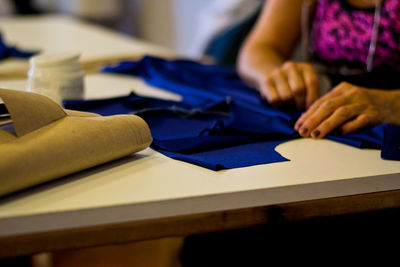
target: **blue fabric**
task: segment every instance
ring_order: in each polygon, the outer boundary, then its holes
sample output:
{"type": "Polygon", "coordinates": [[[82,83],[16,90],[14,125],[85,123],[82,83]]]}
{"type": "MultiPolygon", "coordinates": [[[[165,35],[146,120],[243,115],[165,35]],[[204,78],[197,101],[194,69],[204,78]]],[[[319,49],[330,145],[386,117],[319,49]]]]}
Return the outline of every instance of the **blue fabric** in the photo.
{"type": "MultiPolygon", "coordinates": [[[[231,114],[234,110],[229,103],[225,102],[212,109],[203,110],[196,107],[191,109],[181,102],[167,101],[133,95],[105,100],[81,101],[64,101],[64,107],[72,109],[95,112],[102,115],[125,114],[133,113],[142,117],[149,125],[153,138],[152,148],[169,157],[191,163],[214,170],[242,167],[265,163],[278,162],[287,160],[278,153],[274,151],[274,147],[280,143],[297,137],[297,133],[287,126],[288,124],[284,119],[273,117],[264,121],[275,125],[275,127],[260,127],[254,131],[238,128],[239,123],[231,114]]],[[[252,125],[255,121],[250,120],[245,124],[252,125]]],[[[237,118],[242,121],[242,116],[237,118]]]]}
{"type": "MultiPolygon", "coordinates": [[[[189,60],[168,60],[152,57],[146,57],[138,61],[123,62],[117,66],[106,68],[102,71],[136,76],[141,78],[149,84],[183,95],[183,100],[178,102],[143,97],[132,94],[128,96],[110,99],[87,101],[64,101],[65,108],[96,112],[103,115],[124,114],[136,114],[142,117],[149,125],[154,140],[151,147],[169,157],[191,163],[214,170],[234,168],[283,161],[287,160],[273,149],[281,143],[300,137],[292,127],[302,112],[294,109],[277,110],[272,108],[260,98],[257,92],[244,84],[233,69],[214,65],[203,65],[189,60]]],[[[392,126],[382,125],[370,129],[366,129],[357,133],[348,135],[331,135],[326,138],[360,148],[383,148],[384,139],[384,130],[392,126]]]]}
{"type": "Polygon", "coordinates": [[[384,130],[384,135],[385,137],[383,141],[383,146],[381,152],[381,157],[388,160],[400,160],[400,128],[399,126],[395,127],[393,126],[389,126],[391,127],[385,127],[384,130]]]}
{"type": "Polygon", "coordinates": [[[4,59],[12,57],[19,58],[28,58],[36,54],[38,52],[30,51],[24,51],[12,46],[8,46],[8,45],[4,43],[1,33],[0,35],[0,61],[4,59]]]}

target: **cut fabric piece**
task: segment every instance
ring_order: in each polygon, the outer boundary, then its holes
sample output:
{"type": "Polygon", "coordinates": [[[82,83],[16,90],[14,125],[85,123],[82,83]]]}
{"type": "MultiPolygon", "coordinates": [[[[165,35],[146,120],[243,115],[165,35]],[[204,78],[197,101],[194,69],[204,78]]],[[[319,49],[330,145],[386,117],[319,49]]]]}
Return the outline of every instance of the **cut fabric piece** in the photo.
{"type": "MultiPolygon", "coordinates": [[[[275,146],[290,139],[297,138],[297,133],[290,128],[283,118],[275,117],[265,117],[267,124],[269,119],[273,127],[259,127],[256,132],[238,127],[243,117],[237,117],[239,121],[232,116],[231,104],[225,103],[216,106],[212,109],[202,110],[196,107],[191,109],[181,102],[168,101],[137,96],[132,94],[130,96],[104,100],[82,101],[65,101],[64,106],[71,109],[96,112],[103,115],[134,113],[144,119],[149,125],[153,138],[152,148],[169,157],[201,166],[213,170],[227,169],[288,160],[274,150],[275,146]]],[[[251,125],[256,121],[249,120],[246,124],[251,125]]]]}
{"type": "MultiPolygon", "coordinates": [[[[215,170],[234,168],[283,161],[287,160],[274,150],[276,146],[284,142],[300,137],[292,127],[302,112],[294,109],[276,110],[263,101],[255,90],[246,86],[233,69],[214,65],[205,65],[186,60],[168,60],[152,57],[145,57],[138,61],[121,62],[118,66],[104,68],[104,71],[136,76],[142,79],[149,84],[182,95],[182,102],[171,101],[142,97],[133,94],[129,96],[111,99],[87,101],[64,101],[65,108],[94,112],[105,115],[132,113],[136,114],[143,118],[149,125],[153,138],[152,148],[169,157],[215,170]]],[[[384,129],[391,126],[382,125],[348,135],[331,135],[326,138],[360,148],[382,148],[384,137],[384,129]]]]}

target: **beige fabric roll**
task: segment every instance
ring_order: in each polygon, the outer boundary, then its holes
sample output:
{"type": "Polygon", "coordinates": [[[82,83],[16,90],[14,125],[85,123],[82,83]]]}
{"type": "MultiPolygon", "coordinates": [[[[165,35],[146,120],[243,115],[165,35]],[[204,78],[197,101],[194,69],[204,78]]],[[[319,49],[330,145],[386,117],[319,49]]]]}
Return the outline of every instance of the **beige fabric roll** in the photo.
{"type": "Polygon", "coordinates": [[[3,101],[11,118],[12,124],[3,125],[0,131],[0,196],[95,166],[130,154],[144,149],[150,145],[152,141],[150,131],[146,122],[136,115],[119,115],[103,117],[97,114],[65,110],[60,106],[46,97],[32,93],[10,90],[0,89],[0,97],[3,101]]]}

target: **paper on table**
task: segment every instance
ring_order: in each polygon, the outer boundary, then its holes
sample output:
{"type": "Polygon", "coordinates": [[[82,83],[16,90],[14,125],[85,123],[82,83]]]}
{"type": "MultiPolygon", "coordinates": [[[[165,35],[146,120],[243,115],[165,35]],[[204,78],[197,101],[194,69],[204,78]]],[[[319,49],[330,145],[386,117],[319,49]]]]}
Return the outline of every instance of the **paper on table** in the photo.
{"type": "Polygon", "coordinates": [[[151,144],[152,138],[146,122],[136,115],[119,115],[104,117],[97,114],[66,110],[45,96],[27,92],[11,90],[0,89],[0,97],[3,101],[12,121],[11,127],[0,129],[0,196],[88,168],[128,155],[146,148],[151,144]]]}

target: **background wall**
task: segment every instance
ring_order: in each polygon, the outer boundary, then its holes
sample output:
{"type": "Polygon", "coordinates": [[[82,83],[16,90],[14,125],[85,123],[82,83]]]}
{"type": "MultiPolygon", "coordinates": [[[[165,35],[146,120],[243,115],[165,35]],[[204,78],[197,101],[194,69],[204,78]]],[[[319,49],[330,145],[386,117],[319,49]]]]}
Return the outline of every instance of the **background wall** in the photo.
{"type": "MultiPolygon", "coordinates": [[[[0,14],[12,13],[10,6],[17,3],[24,8],[28,7],[32,14],[39,13],[61,13],[77,16],[143,39],[151,41],[171,49],[181,55],[194,58],[200,57],[205,46],[205,41],[213,32],[213,28],[218,31],[225,25],[240,18],[250,10],[262,0],[17,0],[0,0],[0,14]]],[[[15,8],[14,13],[18,13],[21,9],[15,8]]]]}
{"type": "Polygon", "coordinates": [[[133,23],[138,26],[137,31],[137,35],[148,40],[150,40],[173,49],[178,53],[190,57],[199,57],[206,45],[205,41],[228,26],[233,24],[245,18],[259,7],[263,0],[161,0],[130,0],[131,4],[131,10],[136,10],[133,23]]]}
{"type": "Polygon", "coordinates": [[[129,0],[129,9],[132,13],[126,16],[130,18],[130,24],[135,25],[132,33],[137,36],[163,45],[176,51],[177,53],[188,56],[191,50],[195,35],[201,22],[199,20],[199,14],[210,2],[219,0],[133,0],[129,0]]]}
{"type": "Polygon", "coordinates": [[[200,10],[209,3],[216,0],[34,0],[34,5],[41,10],[48,12],[57,12],[71,14],[86,18],[120,30],[126,33],[134,35],[144,39],[152,41],[170,48],[179,53],[186,54],[193,40],[193,35],[196,31],[199,22],[197,18],[200,10]]]}

